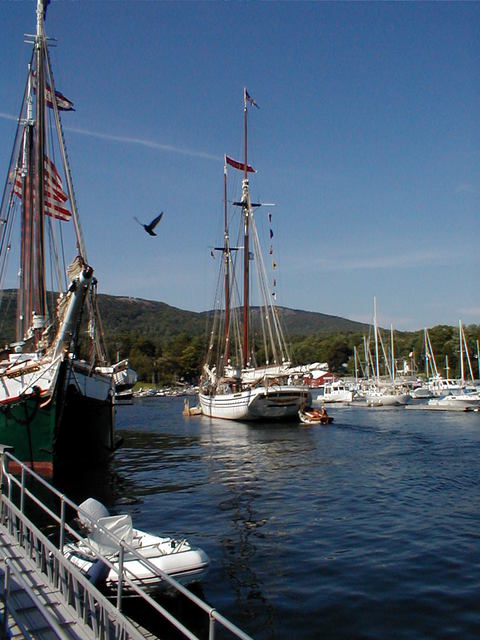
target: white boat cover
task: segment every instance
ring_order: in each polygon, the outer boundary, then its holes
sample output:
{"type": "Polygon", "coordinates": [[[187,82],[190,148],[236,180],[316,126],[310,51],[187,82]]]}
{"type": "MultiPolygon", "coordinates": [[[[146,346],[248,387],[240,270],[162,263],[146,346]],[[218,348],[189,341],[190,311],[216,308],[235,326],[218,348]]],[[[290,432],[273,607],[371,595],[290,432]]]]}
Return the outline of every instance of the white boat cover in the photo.
{"type": "Polygon", "coordinates": [[[88,542],[97,553],[106,556],[119,553],[119,545],[118,541],[123,541],[132,546],[134,536],[131,516],[127,514],[102,517],[97,520],[97,524],[88,537],[88,542]]]}
{"type": "Polygon", "coordinates": [[[88,498],[79,505],[77,513],[80,521],[83,525],[91,529],[96,521],[100,518],[108,516],[110,511],[99,501],[93,498],[88,498]]]}

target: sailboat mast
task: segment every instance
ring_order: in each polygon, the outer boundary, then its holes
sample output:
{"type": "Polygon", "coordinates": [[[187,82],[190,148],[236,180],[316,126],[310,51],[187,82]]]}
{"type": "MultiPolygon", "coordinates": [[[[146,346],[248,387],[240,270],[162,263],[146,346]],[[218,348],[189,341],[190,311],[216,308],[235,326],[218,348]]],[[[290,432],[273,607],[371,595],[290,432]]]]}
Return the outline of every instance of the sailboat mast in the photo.
{"type": "Polygon", "coordinates": [[[375,349],[375,353],[376,363],[375,361],[377,384],[379,381],[379,365],[378,342],[378,333],[377,320],[376,301],[376,297],[374,297],[374,329],[375,349]]]}
{"type": "Polygon", "coordinates": [[[225,278],[224,284],[225,302],[225,349],[224,354],[225,364],[228,364],[229,352],[229,339],[230,317],[230,261],[229,238],[228,229],[227,206],[227,171],[226,162],[225,160],[224,171],[224,262],[225,266],[224,270],[225,278]]]}
{"type": "Polygon", "coordinates": [[[425,341],[425,374],[427,378],[427,382],[429,378],[428,373],[429,375],[428,366],[428,362],[430,358],[430,353],[428,352],[427,335],[427,329],[426,326],[423,332],[423,336],[425,341]]]}
{"type": "Polygon", "coordinates": [[[391,360],[392,368],[391,372],[392,382],[395,382],[395,364],[394,345],[393,324],[391,324],[391,360]]]}
{"type": "Polygon", "coordinates": [[[242,200],[244,224],[244,269],[243,314],[243,367],[247,367],[249,356],[249,213],[248,181],[247,174],[247,105],[246,88],[244,88],[244,175],[242,191],[242,200]]]}
{"type": "Polygon", "coordinates": [[[476,341],[477,353],[477,361],[479,380],[480,378],[480,351],[479,340],[476,341]]]}
{"type": "Polygon", "coordinates": [[[27,322],[32,313],[31,286],[32,278],[31,273],[33,268],[32,264],[33,228],[32,220],[33,216],[33,175],[31,169],[33,162],[33,147],[34,125],[33,113],[31,68],[29,65],[29,79],[27,93],[27,106],[26,121],[24,125],[21,155],[21,166],[16,170],[20,172],[22,187],[21,244],[20,273],[19,285],[17,295],[17,312],[16,339],[19,343],[24,340],[28,326],[27,322]]]}
{"type": "MultiPolygon", "coordinates": [[[[45,86],[44,53],[45,42],[43,21],[44,15],[43,0],[37,0],[37,29],[35,42],[36,54],[36,114],[35,123],[36,137],[35,153],[36,181],[35,185],[36,205],[34,209],[34,219],[35,233],[34,238],[35,274],[36,284],[33,288],[33,312],[41,316],[45,316],[46,304],[45,279],[44,268],[45,258],[44,235],[44,157],[45,135],[45,86]]],[[[27,323],[32,319],[27,318],[27,323]]]]}
{"type": "Polygon", "coordinates": [[[463,336],[462,323],[460,319],[459,321],[459,339],[460,361],[460,371],[461,381],[463,384],[465,380],[464,365],[463,341],[463,336]]]}

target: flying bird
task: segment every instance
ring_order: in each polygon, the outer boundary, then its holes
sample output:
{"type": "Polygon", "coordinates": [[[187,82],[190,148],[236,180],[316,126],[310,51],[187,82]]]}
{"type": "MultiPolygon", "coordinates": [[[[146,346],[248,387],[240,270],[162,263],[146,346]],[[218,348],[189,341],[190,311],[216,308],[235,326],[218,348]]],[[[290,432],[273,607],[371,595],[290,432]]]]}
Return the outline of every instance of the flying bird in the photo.
{"type": "Polygon", "coordinates": [[[145,230],[148,234],[152,236],[156,236],[157,234],[153,231],[156,226],[160,221],[163,215],[163,210],[159,215],[154,218],[149,224],[144,224],[137,219],[139,218],[134,217],[134,218],[145,230]]]}

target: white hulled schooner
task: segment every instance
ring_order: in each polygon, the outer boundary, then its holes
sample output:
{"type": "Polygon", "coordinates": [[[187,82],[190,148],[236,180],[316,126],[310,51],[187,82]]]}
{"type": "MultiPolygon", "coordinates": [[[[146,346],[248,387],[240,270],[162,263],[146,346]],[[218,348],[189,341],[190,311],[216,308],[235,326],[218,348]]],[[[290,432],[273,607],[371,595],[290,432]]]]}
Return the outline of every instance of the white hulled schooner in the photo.
{"type": "Polygon", "coordinates": [[[257,106],[244,88],[244,162],[238,162],[225,155],[224,186],[224,245],[216,248],[223,256],[219,286],[223,291],[221,297],[224,303],[216,309],[207,357],[203,369],[199,395],[200,404],[203,414],[210,417],[234,420],[258,420],[265,421],[298,418],[298,410],[312,402],[308,387],[293,383],[288,350],[278,311],[269,287],[253,210],[261,205],[251,202],[248,174],[255,171],[247,162],[247,114],[248,104],[257,106]],[[232,203],[240,208],[241,212],[238,246],[231,246],[229,221],[227,214],[227,164],[243,172],[241,201],[232,203]],[[250,262],[256,266],[259,297],[258,306],[251,306],[250,262]],[[243,275],[243,283],[237,282],[240,271],[243,275]],[[241,287],[243,291],[243,301],[238,291],[241,287]]]}

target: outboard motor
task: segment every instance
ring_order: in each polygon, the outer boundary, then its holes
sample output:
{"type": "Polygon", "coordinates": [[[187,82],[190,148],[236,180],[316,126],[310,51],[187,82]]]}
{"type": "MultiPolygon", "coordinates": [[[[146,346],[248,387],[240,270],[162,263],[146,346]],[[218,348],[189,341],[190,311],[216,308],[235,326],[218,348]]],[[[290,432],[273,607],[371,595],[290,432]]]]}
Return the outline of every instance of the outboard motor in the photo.
{"type": "Polygon", "coordinates": [[[91,531],[93,522],[94,523],[100,518],[109,516],[109,510],[100,502],[93,498],[88,498],[79,505],[77,513],[80,523],[91,531]]]}

